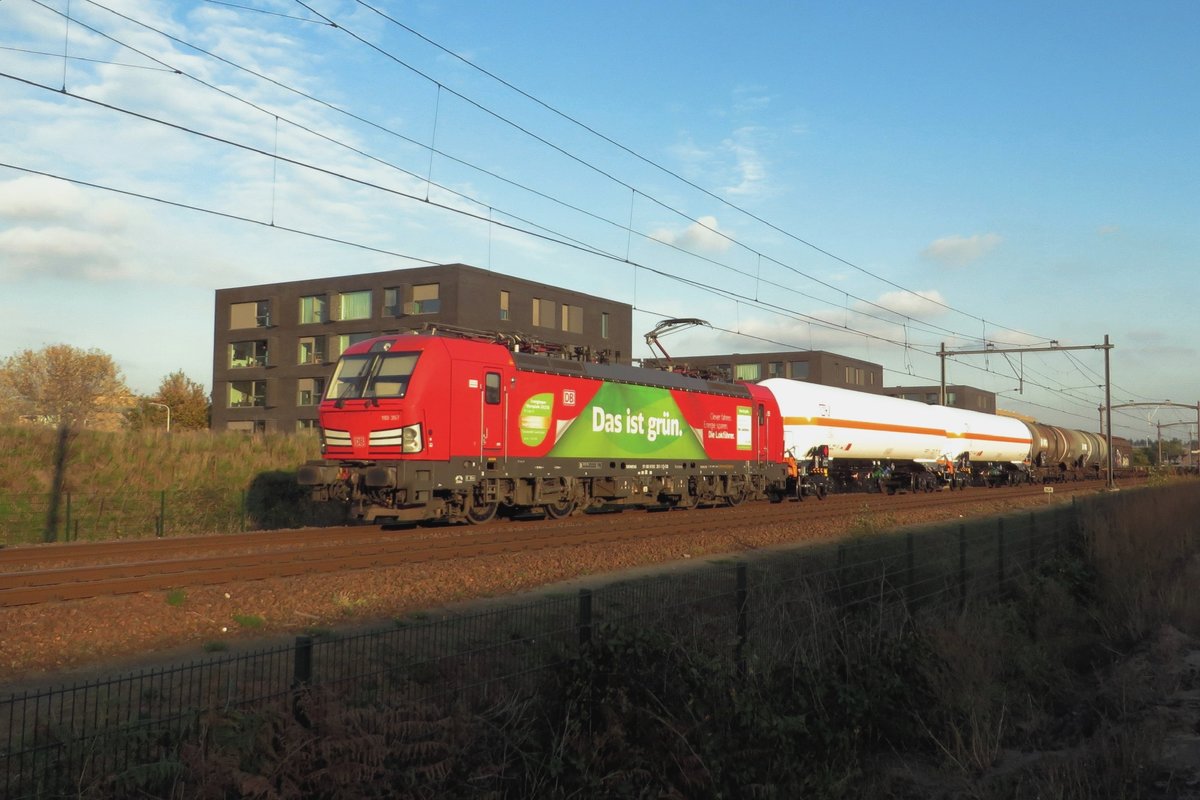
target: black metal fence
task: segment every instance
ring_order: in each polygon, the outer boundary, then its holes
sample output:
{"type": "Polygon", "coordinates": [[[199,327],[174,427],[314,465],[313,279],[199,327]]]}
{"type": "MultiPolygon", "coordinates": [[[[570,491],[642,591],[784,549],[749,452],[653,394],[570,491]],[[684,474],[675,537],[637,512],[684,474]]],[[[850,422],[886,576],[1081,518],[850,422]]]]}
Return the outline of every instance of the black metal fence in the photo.
{"type": "Polygon", "coordinates": [[[796,642],[815,640],[857,613],[906,616],[918,610],[956,612],[975,599],[995,595],[1032,570],[1063,553],[1076,541],[1077,508],[1073,504],[969,525],[951,525],[900,535],[874,535],[832,546],[784,551],[746,561],[711,564],[685,571],[471,613],[409,620],[386,630],[342,636],[300,636],[290,646],[233,655],[68,686],[18,692],[0,701],[0,795],[12,798],[101,796],[124,781],[135,783],[149,771],[178,769],[178,748],[197,733],[207,714],[240,710],[292,709],[299,693],[318,688],[356,706],[379,699],[464,700],[521,691],[578,656],[581,648],[614,625],[663,630],[686,646],[716,656],[737,675],[769,666],[778,652],[805,652],[796,642]]]}
{"type": "Polygon", "coordinates": [[[246,530],[249,523],[246,491],[232,496],[224,492],[175,490],[148,492],[66,492],[62,495],[57,513],[57,524],[51,532],[46,530],[52,496],[47,493],[0,493],[0,530],[5,544],[24,544],[44,541],[101,540],[119,538],[145,538],[209,532],[229,532],[246,530]]]}
{"type": "Polygon", "coordinates": [[[52,528],[48,529],[53,496],[48,493],[24,493],[0,492],[0,546],[51,541],[104,540],[120,538],[145,538],[210,533],[224,533],[339,522],[345,513],[339,508],[329,508],[308,503],[290,474],[261,474],[248,489],[229,491],[223,489],[187,490],[86,492],[66,491],[59,498],[52,528]]]}

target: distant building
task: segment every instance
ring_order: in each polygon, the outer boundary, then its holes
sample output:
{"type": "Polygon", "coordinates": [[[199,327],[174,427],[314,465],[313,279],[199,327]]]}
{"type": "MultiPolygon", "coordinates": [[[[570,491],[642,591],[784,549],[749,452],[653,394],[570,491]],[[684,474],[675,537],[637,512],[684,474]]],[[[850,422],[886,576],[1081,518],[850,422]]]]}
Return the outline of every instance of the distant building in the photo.
{"type": "MultiPolygon", "coordinates": [[[[938,404],[939,386],[887,387],[883,386],[883,367],[878,364],[824,351],[784,351],[768,353],[689,356],[672,358],[673,368],[720,375],[729,380],[754,381],[770,378],[788,378],[823,385],[879,394],[931,404],[938,404]]],[[[996,398],[994,393],[963,385],[946,386],[946,405],[986,413],[996,413],[996,398]]],[[[651,367],[665,367],[664,359],[644,359],[641,364],[651,367]]]]}
{"type": "Polygon", "coordinates": [[[528,336],[572,347],[585,347],[615,363],[629,363],[632,338],[632,307],[626,304],[459,264],[437,266],[216,290],[214,331],[212,429],[254,432],[303,430],[317,426],[317,408],[334,364],[348,345],[381,334],[402,332],[433,323],[528,336]]]}
{"type": "MultiPolygon", "coordinates": [[[[883,367],[877,364],[825,351],[784,351],[784,352],[673,357],[672,362],[676,368],[719,373],[732,380],[753,381],[769,378],[786,378],[861,391],[879,393],[883,385],[883,367]]],[[[643,359],[643,366],[665,367],[663,359],[643,359]]]]}
{"type": "MultiPolygon", "coordinates": [[[[947,385],[945,405],[983,413],[996,414],[996,397],[994,393],[964,385],[947,385]]],[[[940,385],[931,386],[898,386],[884,388],[883,393],[889,396],[931,404],[939,404],[940,385]]]]}

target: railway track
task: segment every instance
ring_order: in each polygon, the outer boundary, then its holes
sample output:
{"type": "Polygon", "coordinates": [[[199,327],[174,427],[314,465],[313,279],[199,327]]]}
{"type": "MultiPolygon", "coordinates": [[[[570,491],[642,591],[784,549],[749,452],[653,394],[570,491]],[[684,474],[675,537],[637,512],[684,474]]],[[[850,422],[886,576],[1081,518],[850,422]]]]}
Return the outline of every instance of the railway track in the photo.
{"type": "MultiPolygon", "coordinates": [[[[430,527],[390,530],[377,526],[311,529],[183,538],[29,546],[0,550],[0,607],[41,604],[94,597],[408,565],[619,542],[624,540],[703,535],[709,532],[727,533],[754,526],[794,524],[811,532],[827,528],[830,536],[844,532],[852,520],[869,515],[896,515],[921,510],[935,516],[942,509],[976,505],[983,499],[1002,502],[1044,493],[1041,486],[898,495],[860,494],[832,495],[826,499],[776,504],[754,503],[736,507],[660,513],[587,514],[560,520],[501,521],[481,526],[430,527]]],[[[1083,484],[1056,490],[1061,494],[1096,490],[1096,485],[1083,484]]]]}

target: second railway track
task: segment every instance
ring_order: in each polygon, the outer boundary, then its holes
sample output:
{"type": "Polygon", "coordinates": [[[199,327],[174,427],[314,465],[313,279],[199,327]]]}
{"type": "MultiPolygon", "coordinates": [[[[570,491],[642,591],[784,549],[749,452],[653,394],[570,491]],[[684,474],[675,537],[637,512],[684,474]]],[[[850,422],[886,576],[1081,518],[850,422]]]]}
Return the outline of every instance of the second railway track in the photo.
{"type": "Polygon", "coordinates": [[[284,531],[168,539],[32,546],[0,550],[0,607],[83,599],[91,597],[389,567],[571,547],[582,547],[628,540],[735,531],[751,526],[795,524],[810,529],[816,523],[843,532],[854,518],[868,514],[889,515],[923,509],[972,505],[986,500],[998,503],[1043,493],[1041,486],[892,496],[865,494],[834,495],[825,500],[664,513],[589,514],[560,520],[504,522],[480,526],[435,527],[389,530],[377,526],[284,531]]]}

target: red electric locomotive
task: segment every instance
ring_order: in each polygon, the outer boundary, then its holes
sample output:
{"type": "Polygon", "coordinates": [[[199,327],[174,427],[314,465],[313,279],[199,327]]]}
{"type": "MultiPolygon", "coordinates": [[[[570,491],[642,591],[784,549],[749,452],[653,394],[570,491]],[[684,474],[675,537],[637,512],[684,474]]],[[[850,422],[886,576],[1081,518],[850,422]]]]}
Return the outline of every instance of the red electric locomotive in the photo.
{"type": "Polygon", "coordinates": [[[517,513],[540,510],[555,518],[595,506],[734,504],[753,498],[781,499],[788,481],[782,446],[782,418],[771,392],[753,385],[709,381],[669,372],[525,353],[493,340],[422,333],[383,336],[353,345],[340,358],[320,407],[324,459],[301,466],[298,478],[315,499],[348,501],[353,515],[365,521],[385,519],[486,522],[502,511],[517,513]]]}

